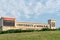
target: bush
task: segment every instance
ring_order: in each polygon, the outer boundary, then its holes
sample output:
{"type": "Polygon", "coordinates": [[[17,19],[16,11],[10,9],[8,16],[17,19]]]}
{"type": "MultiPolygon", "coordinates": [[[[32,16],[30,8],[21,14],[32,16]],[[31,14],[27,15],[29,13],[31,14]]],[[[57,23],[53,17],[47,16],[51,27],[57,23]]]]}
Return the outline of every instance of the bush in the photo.
{"type": "Polygon", "coordinates": [[[23,30],[19,29],[13,29],[15,30],[11,29],[13,30],[8,30],[7,33],[19,33],[23,30]]]}
{"type": "Polygon", "coordinates": [[[12,30],[2,31],[1,30],[0,34],[11,33],[16,33],[27,32],[33,32],[35,30],[27,30],[15,29],[10,29],[12,30]]]}
{"type": "Polygon", "coordinates": [[[39,31],[37,32],[42,31],[53,31],[60,30],[60,28],[58,29],[54,29],[44,28],[40,30],[29,29],[25,30],[17,29],[13,29],[5,31],[0,31],[0,34],[12,33],[17,33],[26,32],[30,32],[39,31]]]}
{"type": "Polygon", "coordinates": [[[60,28],[55,29],[58,30],[60,30],[60,28]]]}
{"type": "Polygon", "coordinates": [[[6,31],[1,31],[0,34],[4,34],[8,32],[6,31]]]}
{"type": "Polygon", "coordinates": [[[53,30],[48,28],[45,28],[41,29],[41,31],[49,31],[53,30]]]}
{"type": "Polygon", "coordinates": [[[0,34],[11,33],[20,33],[22,31],[19,29],[13,30],[12,28],[12,30],[2,31],[1,30],[0,34]]]}
{"type": "Polygon", "coordinates": [[[15,32],[13,33],[19,33],[23,31],[21,29],[12,30],[15,32]]]}
{"type": "Polygon", "coordinates": [[[29,30],[22,30],[22,32],[33,32],[35,30],[31,29],[27,29],[29,30]]]}

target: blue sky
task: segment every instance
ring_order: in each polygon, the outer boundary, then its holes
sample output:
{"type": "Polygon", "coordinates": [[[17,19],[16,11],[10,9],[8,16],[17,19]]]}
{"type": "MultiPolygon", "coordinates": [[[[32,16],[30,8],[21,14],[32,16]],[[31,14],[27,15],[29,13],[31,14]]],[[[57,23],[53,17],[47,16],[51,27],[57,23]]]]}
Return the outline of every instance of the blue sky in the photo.
{"type": "Polygon", "coordinates": [[[47,23],[48,21],[48,19],[56,19],[57,23],[56,21],[56,26],[59,27],[60,27],[60,0],[0,0],[0,17],[4,16],[9,17],[14,17],[18,20],[16,21],[25,22],[32,22],[43,23],[47,23]]]}

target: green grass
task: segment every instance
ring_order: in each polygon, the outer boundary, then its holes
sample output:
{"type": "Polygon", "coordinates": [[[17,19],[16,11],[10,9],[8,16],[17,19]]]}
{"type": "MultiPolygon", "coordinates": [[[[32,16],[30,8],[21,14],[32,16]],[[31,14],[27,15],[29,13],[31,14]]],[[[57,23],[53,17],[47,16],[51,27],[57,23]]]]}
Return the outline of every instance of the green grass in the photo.
{"type": "Polygon", "coordinates": [[[0,34],[0,40],[60,40],[60,31],[41,31],[39,32],[28,32],[20,33],[16,33],[4,34],[0,34]]]}

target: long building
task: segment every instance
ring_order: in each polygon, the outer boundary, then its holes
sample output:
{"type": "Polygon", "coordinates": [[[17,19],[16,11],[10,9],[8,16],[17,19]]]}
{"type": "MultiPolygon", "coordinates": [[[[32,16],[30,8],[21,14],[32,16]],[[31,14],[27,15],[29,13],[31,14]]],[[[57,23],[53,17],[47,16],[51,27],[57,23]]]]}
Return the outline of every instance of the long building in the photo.
{"type": "Polygon", "coordinates": [[[55,27],[56,21],[57,20],[52,19],[54,20],[49,19],[51,20],[48,20],[48,24],[35,23],[25,22],[17,22],[15,18],[5,17],[1,17],[0,20],[0,30],[3,31],[9,30],[12,29],[20,29],[25,30],[29,29],[40,30],[43,28],[48,28],[53,29],[57,28],[55,27]]]}

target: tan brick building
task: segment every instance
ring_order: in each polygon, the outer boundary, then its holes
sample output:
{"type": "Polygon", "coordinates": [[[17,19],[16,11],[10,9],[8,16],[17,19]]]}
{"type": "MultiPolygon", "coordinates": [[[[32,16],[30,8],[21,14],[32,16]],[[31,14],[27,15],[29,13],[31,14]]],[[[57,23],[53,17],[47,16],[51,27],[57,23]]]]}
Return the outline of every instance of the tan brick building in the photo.
{"type": "Polygon", "coordinates": [[[40,30],[43,28],[46,28],[55,29],[55,26],[56,20],[52,19],[54,20],[48,20],[48,24],[35,23],[25,22],[16,22],[15,18],[3,17],[1,17],[0,20],[0,30],[4,31],[12,29],[20,29],[25,30],[29,29],[40,30]]]}

